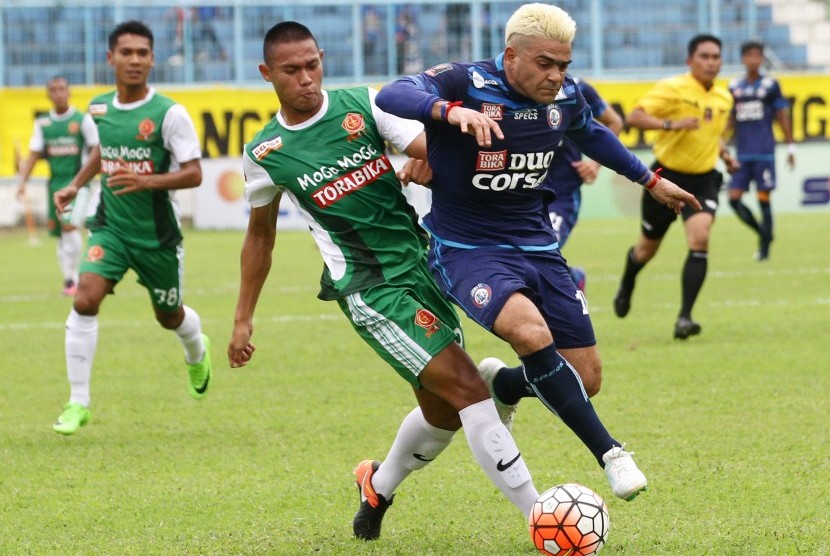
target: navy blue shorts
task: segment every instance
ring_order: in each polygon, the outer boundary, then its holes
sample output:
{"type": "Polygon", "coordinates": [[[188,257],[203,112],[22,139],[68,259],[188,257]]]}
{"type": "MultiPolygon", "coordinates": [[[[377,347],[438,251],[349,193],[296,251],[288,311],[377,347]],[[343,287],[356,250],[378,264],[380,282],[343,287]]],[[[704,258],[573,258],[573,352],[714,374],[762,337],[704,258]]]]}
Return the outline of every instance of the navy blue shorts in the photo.
{"type": "Polygon", "coordinates": [[[522,293],[535,303],[550,329],[558,348],[579,348],[596,345],[596,340],[584,294],[575,287],[566,261],[558,250],[533,252],[494,247],[482,247],[471,249],[458,248],[435,242],[433,237],[429,257],[429,266],[442,292],[464,311],[467,316],[491,332],[493,324],[508,298],[515,292],[522,293]]]}
{"type": "Polygon", "coordinates": [[[731,180],[728,187],[731,190],[735,189],[745,191],[749,191],[751,181],[756,183],[756,191],[771,191],[775,189],[776,185],[776,178],[775,165],[774,161],[742,161],[741,166],[732,176],[731,180]]]}
{"type": "Polygon", "coordinates": [[[559,197],[553,202],[548,204],[548,211],[552,226],[558,237],[559,248],[562,249],[566,243],[578,219],[581,203],[581,191],[578,189],[564,198],[559,197]]]}

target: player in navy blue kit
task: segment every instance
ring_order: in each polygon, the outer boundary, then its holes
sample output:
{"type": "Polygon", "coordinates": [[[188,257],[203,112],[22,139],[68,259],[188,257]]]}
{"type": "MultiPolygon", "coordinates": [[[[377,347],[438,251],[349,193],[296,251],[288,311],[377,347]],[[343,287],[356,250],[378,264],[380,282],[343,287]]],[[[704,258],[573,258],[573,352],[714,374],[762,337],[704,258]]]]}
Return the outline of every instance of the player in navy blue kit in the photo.
{"type": "MultiPolygon", "coordinates": [[[[557,235],[560,249],[564,247],[578,219],[582,199],[581,190],[582,183],[589,184],[594,183],[601,165],[592,159],[583,159],[581,151],[565,137],[555,153],[542,187],[551,190],[554,196],[547,206],[553,228],[557,235]]],[[[575,83],[582,93],[592,112],[594,119],[605,125],[617,136],[622,131],[624,124],[622,117],[605,102],[593,86],[580,79],[574,78],[575,83]]],[[[584,292],[586,279],[585,270],[571,266],[570,271],[572,278],[579,289],[584,292]]]]}
{"type": "Polygon", "coordinates": [[[783,96],[778,80],[760,73],[763,57],[764,44],[756,41],[748,41],[741,46],[741,60],[746,69],[746,75],[732,80],[728,87],[735,101],[730,124],[734,126],[739,168],[733,175],[729,187],[729,201],[739,218],[759,235],[759,249],[755,256],[759,261],[768,260],[770,245],[773,239],[773,219],[769,197],[776,186],[775,153],[775,139],[773,133],[773,122],[778,121],[788,145],[787,165],[792,169],[795,164],[795,149],[790,118],[789,101],[783,96]],[[742,201],[742,197],[754,180],[762,219],[759,223],[748,207],[742,201]]]}
{"type": "Polygon", "coordinates": [[[523,363],[513,370],[491,357],[478,366],[507,425],[516,406],[521,397],[536,396],[577,434],[605,471],[614,495],[630,500],[647,487],[647,481],[621,443],[612,438],[599,419],[589,399],[600,387],[601,364],[584,294],[573,284],[546,209],[547,192],[541,187],[560,142],[566,136],[588,156],[648,188],[655,198],[678,212],[687,204],[701,208],[693,196],[652,172],[620,143],[606,127],[594,124],[591,110],[573,80],[565,75],[571,56],[575,24],[565,11],[549,4],[526,4],[512,15],[505,28],[506,48],[497,58],[473,63],[444,63],[417,75],[404,77],[382,89],[376,100],[381,110],[426,123],[429,165],[432,169],[432,205],[423,222],[431,234],[430,265],[439,286],[469,317],[510,344],[523,363]]]}

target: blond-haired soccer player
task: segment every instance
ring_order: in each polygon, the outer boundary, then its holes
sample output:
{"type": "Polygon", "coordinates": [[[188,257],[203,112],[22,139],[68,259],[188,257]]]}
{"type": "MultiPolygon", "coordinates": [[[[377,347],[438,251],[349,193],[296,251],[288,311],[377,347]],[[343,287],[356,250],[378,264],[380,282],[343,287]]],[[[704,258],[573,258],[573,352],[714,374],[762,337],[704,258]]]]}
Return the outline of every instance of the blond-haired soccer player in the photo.
{"type": "Polygon", "coordinates": [[[605,471],[614,495],[629,500],[646,488],[647,480],[621,442],[612,437],[600,420],[588,398],[599,390],[601,363],[585,297],[572,280],[547,211],[547,190],[541,187],[560,141],[569,139],[588,156],[646,187],[656,200],[678,210],[694,199],[675,185],[651,172],[604,126],[594,123],[590,108],[568,72],[576,24],[562,9],[546,4],[526,4],[509,18],[505,31],[506,49],[494,59],[470,63],[443,63],[417,75],[407,76],[383,88],[376,99],[380,108],[403,117],[421,120],[426,126],[430,166],[433,170],[431,211],[423,220],[431,235],[430,266],[440,287],[470,318],[509,343],[523,364],[511,369],[495,358],[485,359],[479,367],[507,423],[520,398],[534,395],[576,433],[605,471]]]}

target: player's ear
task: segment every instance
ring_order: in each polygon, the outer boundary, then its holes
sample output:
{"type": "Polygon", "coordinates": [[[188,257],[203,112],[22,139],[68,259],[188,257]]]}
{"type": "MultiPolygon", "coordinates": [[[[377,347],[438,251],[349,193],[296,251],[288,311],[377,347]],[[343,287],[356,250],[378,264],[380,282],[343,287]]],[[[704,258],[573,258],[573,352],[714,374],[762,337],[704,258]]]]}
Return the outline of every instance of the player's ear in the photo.
{"type": "Polygon", "coordinates": [[[260,63],[258,67],[260,73],[265,81],[270,82],[272,81],[270,74],[270,70],[267,65],[263,64],[265,63],[260,63]]]}
{"type": "Polygon", "coordinates": [[[323,49],[319,49],[318,51],[321,62],[324,56],[324,51],[323,49]]]}

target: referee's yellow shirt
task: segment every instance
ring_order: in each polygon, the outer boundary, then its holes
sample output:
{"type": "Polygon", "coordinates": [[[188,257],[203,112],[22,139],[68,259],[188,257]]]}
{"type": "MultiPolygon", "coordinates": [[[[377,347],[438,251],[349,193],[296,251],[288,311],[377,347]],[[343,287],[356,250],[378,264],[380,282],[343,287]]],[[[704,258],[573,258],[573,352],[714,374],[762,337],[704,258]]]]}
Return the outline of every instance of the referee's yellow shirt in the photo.
{"type": "Polygon", "coordinates": [[[689,73],[662,80],[636,102],[635,107],[641,108],[650,115],[662,119],[677,120],[683,118],[697,118],[699,122],[699,129],[661,131],[653,145],[653,151],[658,161],[670,169],[688,174],[702,174],[710,171],[715,167],[720,151],[720,138],[726,128],[733,103],[733,99],[728,89],[717,85],[708,90],[689,73]]]}

